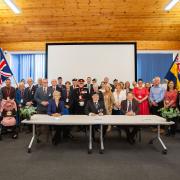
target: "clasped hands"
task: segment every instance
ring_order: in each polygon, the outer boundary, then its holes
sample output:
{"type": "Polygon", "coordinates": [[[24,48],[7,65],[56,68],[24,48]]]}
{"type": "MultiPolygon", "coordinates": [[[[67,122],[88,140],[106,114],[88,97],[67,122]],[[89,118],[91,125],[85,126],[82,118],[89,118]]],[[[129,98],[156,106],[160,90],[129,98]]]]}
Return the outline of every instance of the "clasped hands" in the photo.
{"type": "Polygon", "coordinates": [[[95,113],[89,113],[89,116],[96,116],[97,115],[101,116],[105,115],[101,112],[97,114],[95,113]]]}
{"type": "Polygon", "coordinates": [[[125,115],[130,116],[134,116],[136,114],[132,111],[130,111],[125,113],[127,114],[125,115]]]}
{"type": "Polygon", "coordinates": [[[62,115],[59,113],[55,113],[51,114],[53,117],[60,117],[62,115]]]}

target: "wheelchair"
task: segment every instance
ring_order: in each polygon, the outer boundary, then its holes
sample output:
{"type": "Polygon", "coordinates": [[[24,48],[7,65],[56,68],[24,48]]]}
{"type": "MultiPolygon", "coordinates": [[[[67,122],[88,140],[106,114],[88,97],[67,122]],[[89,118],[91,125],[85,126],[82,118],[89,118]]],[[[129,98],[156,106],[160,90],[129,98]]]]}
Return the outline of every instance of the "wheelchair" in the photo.
{"type": "Polygon", "coordinates": [[[1,111],[0,122],[0,140],[2,140],[2,135],[9,133],[11,133],[13,139],[17,139],[18,137],[17,127],[17,123],[16,118],[17,108],[16,104],[14,100],[10,100],[10,99],[8,100],[2,100],[1,104],[0,113],[1,111]]]}

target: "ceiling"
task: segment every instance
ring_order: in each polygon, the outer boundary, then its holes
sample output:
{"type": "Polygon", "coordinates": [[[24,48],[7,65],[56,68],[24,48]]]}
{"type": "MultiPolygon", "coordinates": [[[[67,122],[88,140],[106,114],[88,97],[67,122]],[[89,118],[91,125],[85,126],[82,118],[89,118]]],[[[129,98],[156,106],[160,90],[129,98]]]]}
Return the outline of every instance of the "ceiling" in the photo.
{"type": "Polygon", "coordinates": [[[180,2],[169,12],[164,12],[164,7],[169,0],[27,0],[13,0],[22,10],[21,15],[15,15],[6,5],[2,0],[0,0],[0,43],[13,42],[31,42],[54,41],[78,41],[95,40],[107,40],[111,41],[115,40],[124,41],[180,41],[180,2]]]}

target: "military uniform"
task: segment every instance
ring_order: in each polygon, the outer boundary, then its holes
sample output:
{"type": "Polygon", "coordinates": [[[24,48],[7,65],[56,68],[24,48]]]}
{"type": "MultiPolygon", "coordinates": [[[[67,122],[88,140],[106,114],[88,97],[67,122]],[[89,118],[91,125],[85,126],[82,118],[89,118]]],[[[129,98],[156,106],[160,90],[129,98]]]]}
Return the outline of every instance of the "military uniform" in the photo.
{"type": "MultiPolygon", "coordinates": [[[[84,111],[84,109],[86,105],[88,98],[89,94],[88,96],[88,89],[83,86],[84,87],[79,87],[74,89],[73,92],[73,98],[74,104],[73,102],[74,108],[74,113],[78,115],[82,115],[85,114],[84,111]]],[[[84,80],[83,79],[79,79],[78,82],[80,83],[84,83],[84,80]]]]}

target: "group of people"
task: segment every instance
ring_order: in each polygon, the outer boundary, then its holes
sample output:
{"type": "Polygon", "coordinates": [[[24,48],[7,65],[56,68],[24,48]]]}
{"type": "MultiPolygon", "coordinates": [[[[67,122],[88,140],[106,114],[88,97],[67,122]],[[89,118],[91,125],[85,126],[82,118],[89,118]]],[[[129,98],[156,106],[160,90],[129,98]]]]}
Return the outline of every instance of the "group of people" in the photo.
{"type": "MultiPolygon", "coordinates": [[[[66,81],[64,85],[62,77],[58,77],[58,79],[51,80],[51,86],[48,86],[48,79],[39,78],[37,85],[34,84],[31,78],[26,79],[27,85],[26,85],[23,79],[19,84],[17,88],[12,87],[10,79],[6,79],[5,86],[0,89],[0,98],[1,102],[5,101],[8,102],[15,101],[17,106],[17,110],[26,106],[32,106],[37,107],[37,114],[47,114],[53,116],[67,115],[69,114],[82,115],[84,114],[92,116],[97,115],[150,115],[148,114],[160,115],[159,109],[163,107],[168,108],[179,108],[179,95],[174,82],[173,81],[169,81],[166,88],[160,84],[161,81],[159,77],[155,77],[151,83],[144,83],[142,79],[140,79],[136,82],[134,81],[131,86],[130,82],[126,81],[125,83],[121,82],[116,79],[111,84],[106,76],[99,86],[96,79],[92,79],[91,77],[87,77],[86,81],[83,79],[78,79],[74,78],[72,82],[66,81]]],[[[72,138],[71,127],[59,126],[54,127],[55,133],[52,139],[52,143],[56,145],[60,142],[62,137],[67,138],[72,138]]],[[[125,126],[121,129],[124,129],[126,133],[128,142],[132,144],[135,142],[135,136],[138,130],[139,130],[137,126],[131,127],[125,126]]],[[[171,129],[171,134],[175,136],[177,122],[177,118],[174,118],[175,124],[171,129]]],[[[105,126],[103,134],[110,133],[112,128],[111,126],[105,126]]],[[[95,141],[95,132],[99,130],[97,126],[93,128],[93,138],[95,141]]],[[[82,131],[86,130],[85,126],[80,126],[77,130],[82,131]]],[[[1,116],[11,116],[1,110],[1,116]]],[[[17,112],[16,114],[16,119],[20,125],[20,119],[17,112]]],[[[17,138],[17,129],[13,135],[13,138],[17,138]]],[[[37,133],[37,135],[42,133],[40,127],[37,133]]],[[[28,131],[31,131],[31,126],[28,126],[28,131]]]]}

